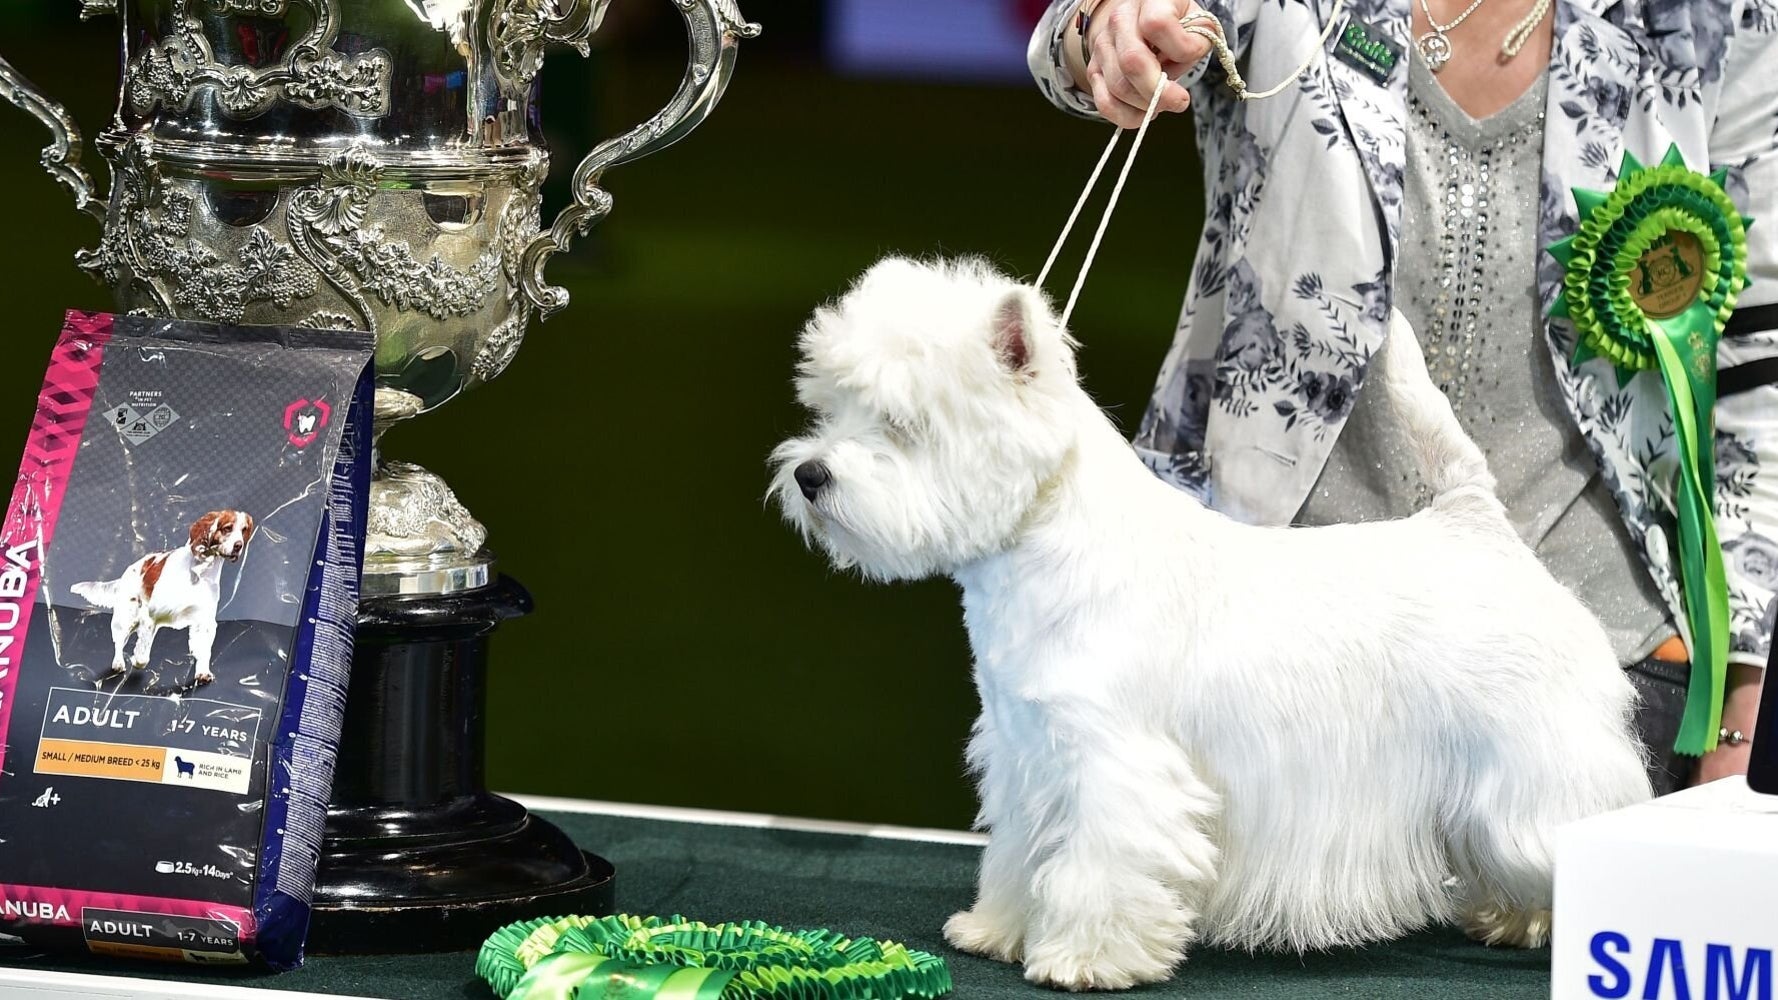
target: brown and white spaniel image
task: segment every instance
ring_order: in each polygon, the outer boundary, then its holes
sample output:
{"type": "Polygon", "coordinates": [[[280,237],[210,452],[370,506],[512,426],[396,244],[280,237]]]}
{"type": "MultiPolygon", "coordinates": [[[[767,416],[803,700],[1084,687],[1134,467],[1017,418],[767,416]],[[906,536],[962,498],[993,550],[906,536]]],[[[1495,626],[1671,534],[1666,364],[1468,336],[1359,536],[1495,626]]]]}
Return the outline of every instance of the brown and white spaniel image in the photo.
{"type": "Polygon", "coordinates": [[[125,647],[131,635],[137,636],[129,666],[140,670],[148,665],[155,637],[161,628],[187,629],[189,649],[196,662],[194,682],[200,685],[215,680],[210,668],[223,563],[240,559],[255,529],[253,517],[243,511],[225,510],[207,513],[191,525],[187,546],[148,555],[132,564],[118,580],[76,583],[70,590],[96,607],[112,611],[113,674],[126,672],[125,647]]]}

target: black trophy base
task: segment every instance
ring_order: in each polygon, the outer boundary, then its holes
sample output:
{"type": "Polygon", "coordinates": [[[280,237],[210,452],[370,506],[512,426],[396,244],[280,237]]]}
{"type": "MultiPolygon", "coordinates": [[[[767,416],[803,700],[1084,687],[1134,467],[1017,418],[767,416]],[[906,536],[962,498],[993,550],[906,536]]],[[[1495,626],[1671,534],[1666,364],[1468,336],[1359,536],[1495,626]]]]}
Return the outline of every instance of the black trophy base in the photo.
{"type": "MultiPolygon", "coordinates": [[[[311,953],[324,955],[440,952],[476,949],[498,928],[525,919],[579,914],[606,915],[613,910],[614,868],[602,858],[579,850],[561,830],[509,800],[491,795],[475,805],[505,816],[486,826],[449,820],[431,842],[419,843],[369,835],[359,837],[331,833],[326,844],[308,946],[311,953]]],[[[398,823],[415,817],[403,812],[398,823]]],[[[360,817],[376,823],[374,814],[360,817]]]]}
{"type": "Polygon", "coordinates": [[[512,801],[487,792],[483,771],[485,683],[489,639],[499,623],[531,611],[531,597],[515,582],[505,576],[489,587],[453,595],[369,599],[361,604],[345,724],[320,866],[308,949],[315,954],[415,953],[475,949],[497,928],[522,919],[573,914],[607,915],[613,908],[614,869],[606,860],[580,850],[561,830],[512,801]]]}

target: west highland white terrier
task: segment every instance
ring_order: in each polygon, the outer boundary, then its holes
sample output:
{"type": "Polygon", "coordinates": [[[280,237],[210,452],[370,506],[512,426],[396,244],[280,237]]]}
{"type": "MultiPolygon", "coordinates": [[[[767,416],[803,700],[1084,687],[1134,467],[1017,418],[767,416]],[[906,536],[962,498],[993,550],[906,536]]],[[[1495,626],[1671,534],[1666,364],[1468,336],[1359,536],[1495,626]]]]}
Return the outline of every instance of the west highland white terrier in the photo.
{"type": "Polygon", "coordinates": [[[1193,941],[1242,948],[1317,949],[1391,938],[1431,923],[1456,920],[1486,942],[1535,947],[1548,937],[1554,830],[1564,822],[1645,799],[1651,794],[1630,721],[1634,695],[1596,618],[1546,571],[1509,525],[1484,460],[1428,377],[1412,333],[1397,316],[1382,386],[1433,488],[1429,507],[1403,520],[1312,528],[1262,528],[1232,521],[1155,477],[1077,382],[1073,345],[1040,293],[977,262],[927,264],[892,258],[871,269],[836,305],[818,310],[802,334],[798,396],[815,418],[811,430],[776,449],[773,491],[789,521],[841,566],[882,581],[947,575],[960,584],[982,710],[967,752],[981,795],[978,825],[990,831],[974,907],[951,917],[943,932],[957,949],[1023,965],[1029,981],[1070,989],[1121,988],[1167,978],[1193,941]]]}

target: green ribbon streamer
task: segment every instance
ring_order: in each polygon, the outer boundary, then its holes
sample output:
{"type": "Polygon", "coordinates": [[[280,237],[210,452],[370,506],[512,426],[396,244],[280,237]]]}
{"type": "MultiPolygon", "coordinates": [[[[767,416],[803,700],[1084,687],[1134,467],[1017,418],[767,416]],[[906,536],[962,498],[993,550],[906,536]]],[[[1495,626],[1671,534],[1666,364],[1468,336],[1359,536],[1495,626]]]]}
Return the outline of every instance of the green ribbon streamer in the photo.
{"type": "Polygon", "coordinates": [[[1701,324],[1711,322],[1706,306],[1699,304],[1677,317],[1656,324],[1662,332],[1652,338],[1674,418],[1681,463],[1675,496],[1679,523],[1680,579],[1693,640],[1693,664],[1677,747],[1682,753],[1702,753],[1714,748],[1719,733],[1727,674],[1727,640],[1729,632],[1726,573],[1715,527],[1711,488],[1714,482],[1715,337],[1700,335],[1701,324]],[[1710,372],[1708,380],[1696,377],[1700,367],[1710,372]]]}
{"type": "Polygon", "coordinates": [[[1693,662],[1684,716],[1674,750],[1698,756],[1716,748],[1727,675],[1729,628],[1726,574],[1714,520],[1714,410],[1716,399],[1716,347],[1739,292],[1747,284],[1745,230],[1753,221],[1740,215],[1723,189],[1726,174],[1703,175],[1689,170],[1675,145],[1657,166],[1645,167],[1627,152],[1613,192],[1573,191],[1582,217],[1576,234],[1548,248],[1566,269],[1562,290],[1550,315],[1570,318],[1579,338],[1573,364],[1604,356],[1615,365],[1621,385],[1640,370],[1659,371],[1674,420],[1679,467],[1673,495],[1679,536],[1676,545],[1693,662]],[[1703,259],[1696,300],[1677,315],[1659,321],[1645,314],[1630,285],[1643,255],[1674,232],[1695,238],[1703,259]]]}
{"type": "Polygon", "coordinates": [[[942,959],[890,942],[848,938],[825,929],[790,931],[755,921],[710,925],[683,919],[620,915],[606,918],[576,917],[520,922],[497,931],[485,942],[477,961],[477,972],[503,1000],[928,1000],[948,993],[953,985],[942,959]]]}

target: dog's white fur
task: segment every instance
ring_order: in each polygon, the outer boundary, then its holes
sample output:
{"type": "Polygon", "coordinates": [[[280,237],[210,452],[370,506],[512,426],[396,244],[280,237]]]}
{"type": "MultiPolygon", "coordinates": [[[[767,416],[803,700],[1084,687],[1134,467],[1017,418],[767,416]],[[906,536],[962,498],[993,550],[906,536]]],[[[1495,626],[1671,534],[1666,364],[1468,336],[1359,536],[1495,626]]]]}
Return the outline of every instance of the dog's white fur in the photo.
{"type": "Polygon", "coordinates": [[[211,665],[223,563],[240,559],[254,531],[254,519],[245,512],[228,510],[208,512],[190,526],[187,546],[141,557],[116,580],[75,583],[70,590],[96,607],[111,610],[114,651],[111,673],[126,672],[125,647],[132,634],[136,637],[129,665],[139,670],[149,665],[154,639],[161,628],[187,629],[189,651],[195,660],[194,684],[201,685],[214,681],[211,665]]]}
{"type": "Polygon", "coordinates": [[[1595,617],[1546,571],[1509,525],[1479,451],[1461,431],[1400,319],[1387,344],[1393,376],[1366,390],[1386,393],[1436,493],[1428,508],[1404,520],[1317,528],[1262,528],[1231,521],[1156,478],[1077,383],[1072,343],[1039,293],[974,262],[929,265],[893,258],[872,268],[837,305],[819,310],[803,333],[798,396],[816,417],[812,431],[777,448],[773,489],[790,521],[841,565],[882,581],[947,574],[961,586],[982,709],[967,755],[981,790],[980,825],[990,830],[975,907],[949,920],[945,937],[959,949],[1023,964],[1031,981],[1072,989],[1119,988],[1166,978],[1194,939],[1233,947],[1315,949],[1388,938],[1452,918],[1486,941],[1534,946],[1547,937],[1554,832],[1559,823],[1647,798],[1650,789],[1629,720],[1635,698],[1595,617]],[[795,473],[825,467],[827,482],[805,491],[795,473]]]}

